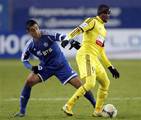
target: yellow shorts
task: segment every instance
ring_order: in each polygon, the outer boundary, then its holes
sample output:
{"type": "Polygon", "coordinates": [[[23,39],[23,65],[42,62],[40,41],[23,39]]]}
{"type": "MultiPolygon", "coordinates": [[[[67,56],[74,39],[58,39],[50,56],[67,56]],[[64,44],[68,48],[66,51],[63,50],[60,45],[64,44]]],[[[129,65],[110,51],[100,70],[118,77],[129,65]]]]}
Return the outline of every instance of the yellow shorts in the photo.
{"type": "Polygon", "coordinates": [[[81,54],[83,53],[79,54],[79,52],[76,56],[76,59],[79,70],[81,80],[82,79],[85,77],[89,76],[93,75],[91,76],[96,76],[97,81],[98,80],[102,80],[100,79],[105,80],[109,80],[106,72],[104,68],[97,57],[93,56],[90,54],[81,54]]]}

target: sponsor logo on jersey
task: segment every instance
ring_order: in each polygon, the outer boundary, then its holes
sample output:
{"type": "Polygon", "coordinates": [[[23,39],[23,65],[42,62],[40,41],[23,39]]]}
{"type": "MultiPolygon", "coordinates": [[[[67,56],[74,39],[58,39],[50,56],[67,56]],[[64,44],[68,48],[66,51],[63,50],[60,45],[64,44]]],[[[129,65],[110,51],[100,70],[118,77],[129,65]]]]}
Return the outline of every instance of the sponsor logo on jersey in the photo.
{"type": "Polygon", "coordinates": [[[37,51],[37,55],[40,56],[42,55],[41,51],[37,51]]]}
{"type": "Polygon", "coordinates": [[[42,52],[44,56],[45,56],[52,52],[54,50],[51,48],[48,49],[42,52]]]}

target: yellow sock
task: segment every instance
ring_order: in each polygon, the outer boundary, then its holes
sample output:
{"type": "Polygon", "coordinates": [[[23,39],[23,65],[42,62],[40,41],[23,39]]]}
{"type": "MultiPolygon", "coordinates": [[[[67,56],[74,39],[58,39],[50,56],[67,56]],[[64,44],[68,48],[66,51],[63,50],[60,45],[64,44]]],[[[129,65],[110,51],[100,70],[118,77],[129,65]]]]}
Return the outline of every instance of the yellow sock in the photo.
{"type": "Polygon", "coordinates": [[[83,96],[86,92],[86,91],[82,85],[80,88],[78,88],[71,98],[68,100],[67,104],[72,107],[73,107],[73,106],[75,103],[79,98],[79,97],[83,96]]]}
{"type": "Polygon", "coordinates": [[[97,95],[96,106],[95,111],[97,112],[101,112],[102,110],[103,105],[108,93],[108,91],[106,90],[104,90],[100,88],[99,87],[97,95]]]}

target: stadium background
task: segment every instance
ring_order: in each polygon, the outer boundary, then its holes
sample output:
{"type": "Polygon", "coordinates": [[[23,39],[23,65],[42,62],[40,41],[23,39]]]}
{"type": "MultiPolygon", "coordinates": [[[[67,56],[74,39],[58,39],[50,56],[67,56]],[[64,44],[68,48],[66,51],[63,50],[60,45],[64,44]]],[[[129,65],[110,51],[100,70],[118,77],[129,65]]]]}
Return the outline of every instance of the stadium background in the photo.
{"type": "MultiPolygon", "coordinates": [[[[117,106],[120,112],[119,119],[131,119],[137,120],[141,119],[141,115],[139,113],[141,105],[138,105],[141,100],[140,86],[141,84],[140,80],[141,76],[140,77],[141,61],[140,63],[141,55],[141,15],[140,17],[141,9],[141,1],[139,0],[82,0],[40,0],[0,0],[0,67],[0,120],[9,119],[9,115],[17,110],[18,104],[18,98],[25,79],[29,72],[30,71],[25,70],[20,60],[21,52],[24,48],[25,44],[30,37],[26,34],[25,29],[25,23],[29,18],[33,18],[37,20],[39,24],[42,28],[48,28],[55,31],[65,33],[69,31],[77,25],[81,23],[85,18],[97,15],[96,14],[96,8],[99,4],[104,3],[110,5],[112,10],[111,18],[108,24],[106,24],[108,31],[106,42],[106,51],[108,56],[119,70],[121,74],[121,77],[119,81],[112,81],[111,90],[112,91],[107,102],[111,102],[117,106]]],[[[33,91],[32,99],[33,103],[29,106],[28,110],[30,114],[27,120],[34,119],[57,119],[58,116],[61,119],[66,119],[60,111],[51,112],[56,107],[59,109],[65,102],[67,98],[71,96],[74,91],[70,86],[63,88],[58,82],[55,78],[51,78],[56,80],[56,82],[47,81],[49,82],[43,87],[45,85],[37,86],[33,91]],[[36,110],[33,110],[34,103],[45,102],[46,100],[50,104],[43,105],[43,103],[36,105],[36,110]],[[39,112],[37,108],[44,109],[45,112],[37,114],[39,112]],[[56,93],[53,86],[55,86],[60,92],[56,93]],[[60,98],[60,96],[65,96],[64,98],[60,98]],[[37,98],[45,98],[42,100],[37,98]],[[44,107],[48,107],[47,111],[44,107]],[[50,98],[56,99],[56,101],[51,99],[50,98]],[[59,101],[58,105],[55,104],[59,101]],[[66,90],[69,93],[65,93],[66,90]],[[53,91],[51,93],[48,91],[53,91]],[[53,107],[52,102],[54,105],[53,107]]],[[[82,108],[87,106],[84,100],[80,102],[78,111],[84,112],[85,115],[81,115],[81,113],[78,113],[78,117],[72,119],[94,119],[86,112],[90,110],[87,107],[85,112],[82,108]],[[80,103],[83,106],[80,108],[80,103]]],[[[67,57],[74,57],[76,52],[74,49],[70,51],[66,49],[62,49],[67,57]]],[[[70,61],[73,67],[77,70],[76,64],[73,58],[70,61]]],[[[81,35],[78,38],[81,43],[81,35]]],[[[110,79],[113,79],[109,73],[110,79]]]]}
{"type": "MultiPolygon", "coordinates": [[[[0,24],[0,58],[20,58],[20,53],[28,38],[25,32],[25,21],[29,19],[29,18],[33,18],[37,20],[42,28],[47,28],[55,30],[59,32],[64,32],[68,31],[81,23],[85,18],[97,15],[96,14],[96,6],[103,1],[70,0],[72,1],[61,0],[58,3],[56,0],[48,1],[44,1],[38,2],[38,0],[1,0],[0,7],[0,19],[1,17],[0,24]]],[[[107,25],[108,31],[106,46],[107,48],[107,54],[112,58],[141,58],[141,37],[140,30],[141,26],[140,21],[141,17],[137,14],[141,12],[141,6],[138,1],[134,0],[129,2],[118,0],[117,2],[113,1],[107,2],[112,8],[112,13],[110,21],[107,25]]],[[[69,55],[75,51],[72,52],[67,51],[69,55]]]]}

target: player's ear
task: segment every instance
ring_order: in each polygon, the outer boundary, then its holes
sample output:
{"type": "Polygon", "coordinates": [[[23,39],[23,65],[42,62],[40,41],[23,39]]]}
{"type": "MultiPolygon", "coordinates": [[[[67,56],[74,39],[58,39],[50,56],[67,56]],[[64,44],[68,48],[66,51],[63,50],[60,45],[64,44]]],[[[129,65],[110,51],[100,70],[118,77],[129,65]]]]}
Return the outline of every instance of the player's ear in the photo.
{"type": "Polygon", "coordinates": [[[26,29],[26,32],[29,33],[30,32],[30,28],[26,29]]]}
{"type": "Polygon", "coordinates": [[[28,30],[25,31],[28,33],[30,33],[30,31],[28,30]]]}

